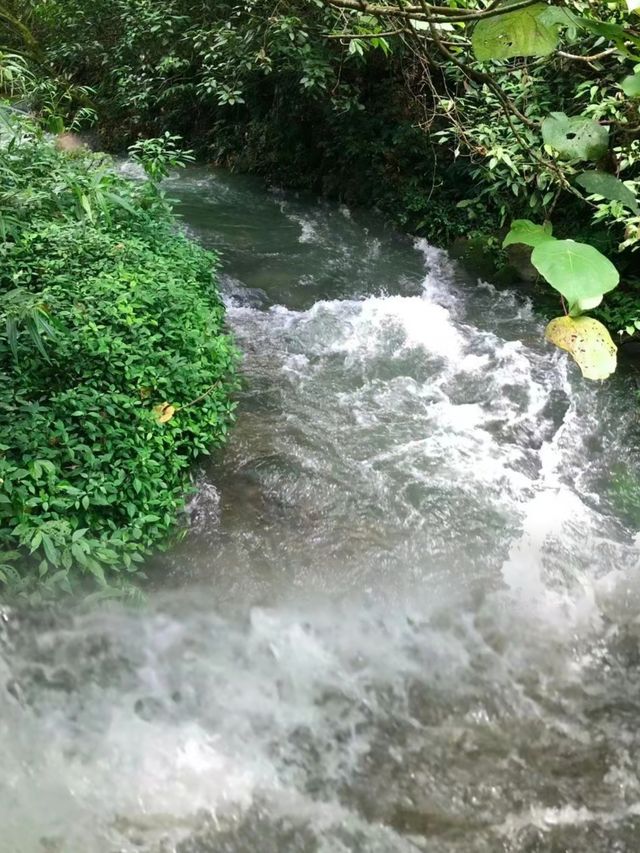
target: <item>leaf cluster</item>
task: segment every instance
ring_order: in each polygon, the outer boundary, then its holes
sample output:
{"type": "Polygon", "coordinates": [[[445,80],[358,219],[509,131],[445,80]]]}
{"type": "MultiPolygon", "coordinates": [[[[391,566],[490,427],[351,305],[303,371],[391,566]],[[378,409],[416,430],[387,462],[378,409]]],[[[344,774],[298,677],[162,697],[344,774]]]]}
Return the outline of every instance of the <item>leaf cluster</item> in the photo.
{"type": "Polygon", "coordinates": [[[4,335],[0,333],[0,550],[0,583],[27,594],[69,590],[89,579],[107,593],[115,587],[127,588],[146,554],[176,535],[194,461],[223,443],[233,418],[236,350],[224,327],[224,313],[215,282],[216,257],[178,233],[165,201],[142,185],[122,178],[106,158],[83,153],[72,156],[56,150],[26,119],[15,119],[17,133],[0,150],[4,181],[0,209],[11,218],[0,248],[0,311],[4,316],[4,335]],[[19,293],[23,314],[35,311],[45,320],[35,335],[14,305],[19,293]],[[153,408],[167,400],[177,409],[171,421],[159,422],[153,408]]]}

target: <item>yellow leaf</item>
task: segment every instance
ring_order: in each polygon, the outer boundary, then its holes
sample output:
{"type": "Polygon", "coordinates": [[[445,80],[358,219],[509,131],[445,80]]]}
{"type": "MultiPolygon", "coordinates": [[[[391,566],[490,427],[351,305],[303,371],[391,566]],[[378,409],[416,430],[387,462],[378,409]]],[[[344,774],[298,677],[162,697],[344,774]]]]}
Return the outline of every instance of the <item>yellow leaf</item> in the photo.
{"type": "Polygon", "coordinates": [[[560,348],[570,353],[580,368],[585,379],[604,380],[615,371],[617,362],[617,349],[606,328],[598,321],[590,317],[582,316],[576,317],[565,316],[554,318],[548,325],[545,332],[545,338],[560,348]]]}
{"type": "Polygon", "coordinates": [[[158,423],[166,423],[172,419],[176,411],[175,407],[167,402],[161,404],[154,407],[153,411],[158,423]]]}

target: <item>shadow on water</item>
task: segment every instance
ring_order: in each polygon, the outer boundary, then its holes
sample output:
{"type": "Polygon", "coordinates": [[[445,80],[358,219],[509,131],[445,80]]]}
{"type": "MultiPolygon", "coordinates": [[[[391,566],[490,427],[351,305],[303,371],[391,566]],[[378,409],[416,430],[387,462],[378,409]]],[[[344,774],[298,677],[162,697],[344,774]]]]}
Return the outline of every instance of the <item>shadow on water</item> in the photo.
{"type": "Polygon", "coordinates": [[[441,251],[396,235],[373,215],[263,190],[255,181],[194,168],[170,184],[190,233],[223,253],[223,285],[231,325],[244,352],[246,380],[237,427],[224,454],[201,471],[198,494],[190,506],[191,533],[158,572],[145,607],[7,611],[0,622],[0,852],[5,853],[272,853],[524,853],[637,853],[640,828],[639,735],[640,647],[637,527],[610,496],[615,471],[637,472],[634,384],[622,374],[605,385],[584,384],[562,355],[547,348],[526,298],[469,280],[441,251]]]}

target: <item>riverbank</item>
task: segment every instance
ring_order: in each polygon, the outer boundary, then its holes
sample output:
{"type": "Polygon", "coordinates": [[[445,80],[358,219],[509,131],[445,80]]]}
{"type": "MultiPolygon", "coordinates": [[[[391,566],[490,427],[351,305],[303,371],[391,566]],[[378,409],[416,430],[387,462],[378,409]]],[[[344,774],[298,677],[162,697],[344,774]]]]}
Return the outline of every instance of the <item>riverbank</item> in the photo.
{"type": "Polygon", "coordinates": [[[2,139],[3,183],[0,213],[3,228],[0,357],[0,405],[4,413],[0,428],[0,592],[4,595],[45,596],[77,590],[134,593],[132,580],[151,550],[165,545],[179,530],[193,462],[224,442],[233,416],[237,352],[224,324],[225,313],[216,288],[217,257],[177,232],[170,207],[153,179],[135,183],[118,175],[109,157],[80,150],[63,151],[34,122],[4,106],[2,139]]]}

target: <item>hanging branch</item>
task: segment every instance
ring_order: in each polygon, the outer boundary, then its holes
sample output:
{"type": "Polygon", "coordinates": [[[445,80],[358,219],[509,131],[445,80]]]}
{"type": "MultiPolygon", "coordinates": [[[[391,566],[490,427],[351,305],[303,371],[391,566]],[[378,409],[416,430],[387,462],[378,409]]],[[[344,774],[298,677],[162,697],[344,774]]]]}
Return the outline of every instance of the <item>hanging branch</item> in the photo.
{"type": "Polygon", "coordinates": [[[376,16],[397,17],[403,17],[408,16],[433,23],[452,23],[477,21],[489,18],[530,7],[541,0],[525,0],[509,5],[508,9],[501,7],[490,8],[483,10],[470,10],[460,11],[451,7],[434,5],[429,3],[422,3],[418,5],[382,5],[361,0],[323,0],[325,5],[376,16]]]}

